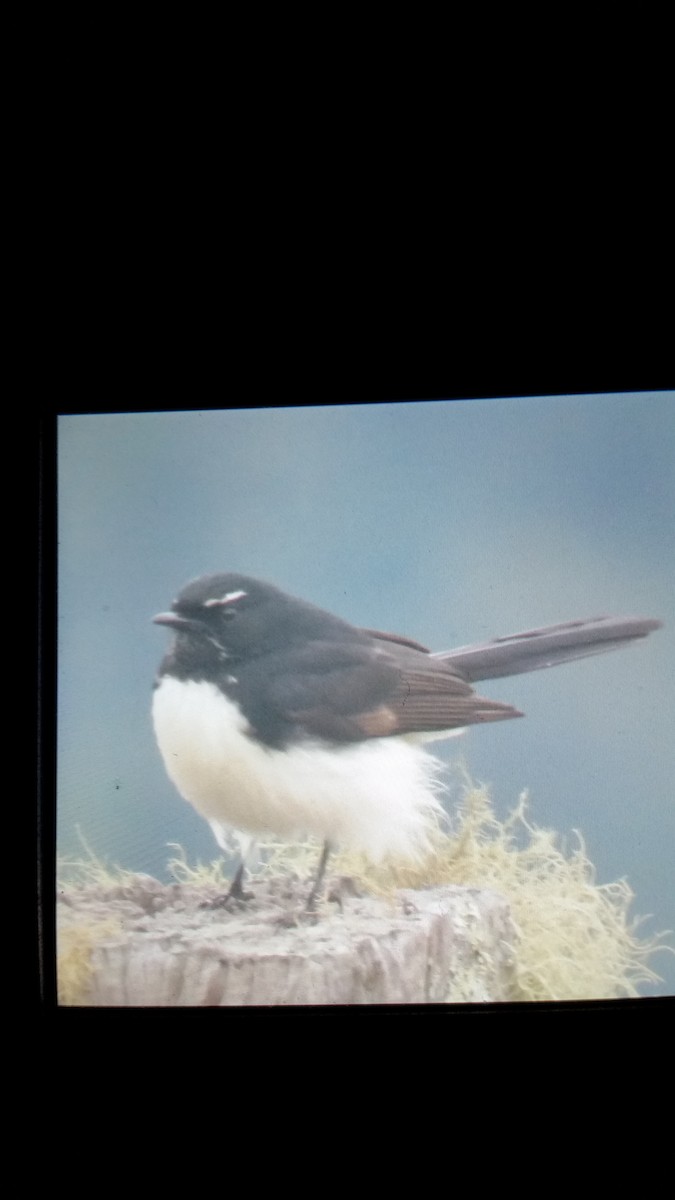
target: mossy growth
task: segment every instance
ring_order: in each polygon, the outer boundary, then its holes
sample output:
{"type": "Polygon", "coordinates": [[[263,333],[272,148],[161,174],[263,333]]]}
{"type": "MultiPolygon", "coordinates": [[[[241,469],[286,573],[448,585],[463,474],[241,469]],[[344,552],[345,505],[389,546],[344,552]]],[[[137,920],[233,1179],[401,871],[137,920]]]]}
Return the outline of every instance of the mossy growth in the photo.
{"type": "Polygon", "coordinates": [[[73,888],[91,887],[101,889],[105,889],[132,883],[136,876],[135,872],[110,864],[96,855],[86,840],[79,826],[76,826],[76,833],[82,847],[83,854],[75,858],[57,854],[56,871],[57,891],[63,892],[73,888]]]}
{"type": "Polygon", "coordinates": [[[58,933],[57,972],[57,986],[58,1004],[65,1006],[86,1004],[92,973],[92,951],[102,942],[121,933],[120,922],[112,918],[108,920],[81,922],[69,927],[61,928],[58,933]]]}
{"type": "MultiPolygon", "coordinates": [[[[57,996],[59,1005],[69,1006],[86,1004],[92,972],[92,953],[99,944],[122,933],[122,926],[116,918],[102,918],[66,923],[59,921],[57,925],[57,996]]],[[[106,889],[128,884],[134,879],[134,873],[108,864],[96,856],[78,826],[77,833],[83,852],[79,858],[57,855],[57,892],[62,895],[76,888],[106,889]]]]}
{"type": "MultiPolygon", "coordinates": [[[[636,933],[643,920],[628,916],[635,896],[625,880],[599,885],[581,835],[575,831],[575,844],[569,850],[556,832],[539,828],[529,820],[527,794],[523,791],[515,807],[502,822],[495,813],[488,789],[464,777],[456,809],[446,826],[430,830],[428,854],[418,862],[373,864],[357,853],[341,852],[330,859],[329,872],[352,876],[372,894],[393,898],[400,888],[421,889],[451,884],[494,890],[508,900],[516,932],[514,1000],[531,1001],[638,997],[640,985],[660,981],[649,963],[657,952],[674,952],[661,933],[643,939],[636,933]]],[[[59,933],[59,997],[62,1003],[76,1003],[86,992],[88,966],[95,943],[115,931],[101,921],[59,933]]],[[[59,887],[91,886],[105,889],[133,882],[134,873],[106,864],[97,858],[79,834],[86,854],[82,859],[59,862],[59,887]]],[[[318,842],[286,843],[272,841],[259,846],[264,859],[259,876],[291,872],[308,880],[316,870],[320,849],[318,842]]],[[[222,859],[191,867],[181,846],[170,844],[175,853],[167,865],[175,880],[186,885],[209,884],[226,890],[230,876],[222,859]]]]}
{"type": "Polygon", "coordinates": [[[232,880],[226,870],[225,863],[222,858],[215,859],[210,864],[205,864],[198,860],[194,867],[188,863],[184,848],[177,843],[168,843],[168,848],[176,851],[175,855],[168,860],[168,869],[175,880],[179,883],[189,885],[205,885],[214,886],[226,892],[232,880]]]}
{"type": "MultiPolygon", "coordinates": [[[[576,845],[568,851],[557,832],[537,828],[527,816],[527,792],[522,793],[516,806],[502,822],[494,811],[488,789],[465,778],[456,812],[445,830],[439,827],[430,834],[431,849],[425,858],[415,863],[387,863],[376,866],[354,853],[339,853],[331,863],[334,870],[361,880],[371,893],[390,897],[400,888],[420,889],[456,883],[492,890],[507,898],[516,930],[516,982],[512,999],[527,1001],[637,997],[641,983],[656,983],[660,978],[648,964],[657,951],[674,952],[663,940],[664,932],[645,939],[636,936],[643,919],[631,919],[628,914],[635,896],[625,880],[598,885],[594,866],[588,857],[581,834],[575,831],[576,845]]],[[[271,843],[265,871],[291,869],[308,876],[316,867],[318,847],[308,844],[288,846],[271,843]]]]}

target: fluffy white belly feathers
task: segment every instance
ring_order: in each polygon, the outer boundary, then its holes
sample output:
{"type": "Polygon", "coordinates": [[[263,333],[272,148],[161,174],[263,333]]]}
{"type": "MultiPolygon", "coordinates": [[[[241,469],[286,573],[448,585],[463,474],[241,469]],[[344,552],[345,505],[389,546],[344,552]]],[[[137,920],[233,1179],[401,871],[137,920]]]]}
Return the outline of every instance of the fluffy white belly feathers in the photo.
{"type": "Polygon", "coordinates": [[[441,764],[411,740],[396,737],[335,746],[311,739],[283,749],[268,747],[248,735],[248,722],[236,705],[211,682],[179,680],[165,674],[154,691],[153,724],[166,770],[179,792],[210,823],[224,848],[229,831],[243,831],[253,835],[273,834],[290,839],[310,835],[364,851],[374,862],[386,856],[410,858],[423,853],[428,844],[428,833],[443,812],[437,796],[441,764]]]}

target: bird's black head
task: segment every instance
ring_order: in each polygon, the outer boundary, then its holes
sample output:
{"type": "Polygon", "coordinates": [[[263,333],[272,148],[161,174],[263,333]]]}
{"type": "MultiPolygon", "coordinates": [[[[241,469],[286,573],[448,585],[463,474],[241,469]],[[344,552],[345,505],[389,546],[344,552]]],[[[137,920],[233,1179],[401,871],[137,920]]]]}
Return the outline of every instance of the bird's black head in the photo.
{"type": "Polygon", "coordinates": [[[209,676],[225,664],[251,660],[311,639],[342,641],[362,637],[353,627],[319,608],[284,593],[274,586],[241,574],[225,573],[199,577],[185,586],[172,604],[170,612],[157,614],[155,623],[169,626],[176,634],[174,644],[162,667],[182,675],[209,676]]]}

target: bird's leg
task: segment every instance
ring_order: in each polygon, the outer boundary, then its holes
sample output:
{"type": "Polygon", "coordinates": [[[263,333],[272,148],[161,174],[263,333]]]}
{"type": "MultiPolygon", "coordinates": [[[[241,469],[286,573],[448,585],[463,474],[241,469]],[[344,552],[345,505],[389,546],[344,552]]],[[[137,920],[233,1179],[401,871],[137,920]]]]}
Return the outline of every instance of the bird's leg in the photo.
{"type": "Polygon", "coordinates": [[[245,857],[240,855],[238,867],[226,894],[219,896],[215,900],[203,903],[200,907],[217,909],[227,907],[230,901],[235,901],[244,902],[253,899],[253,893],[245,891],[243,886],[243,882],[245,874],[245,857]]]}
{"type": "Polygon", "coordinates": [[[327,862],[330,854],[333,848],[331,842],[327,839],[324,843],[319,863],[317,874],[305,907],[308,913],[314,913],[316,910],[316,904],[321,890],[327,862]]]}
{"type": "Polygon", "coordinates": [[[242,857],[225,899],[225,904],[229,899],[243,900],[252,899],[252,893],[246,892],[243,887],[243,881],[245,873],[245,859],[242,857]]]}

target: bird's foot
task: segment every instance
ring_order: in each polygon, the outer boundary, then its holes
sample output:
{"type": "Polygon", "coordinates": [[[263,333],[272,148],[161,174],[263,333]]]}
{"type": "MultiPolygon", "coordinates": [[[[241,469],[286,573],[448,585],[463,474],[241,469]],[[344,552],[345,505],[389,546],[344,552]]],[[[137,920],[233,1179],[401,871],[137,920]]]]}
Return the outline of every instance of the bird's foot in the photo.
{"type": "Polygon", "coordinates": [[[344,899],[360,897],[364,894],[352,876],[338,876],[332,880],[327,891],[326,899],[330,902],[337,903],[342,912],[344,899]]]}
{"type": "Polygon", "coordinates": [[[242,890],[236,894],[231,890],[227,893],[216,897],[214,899],[203,902],[199,905],[200,909],[213,910],[225,909],[229,911],[240,911],[245,909],[247,903],[254,898],[254,893],[242,890]]]}
{"type": "Polygon", "coordinates": [[[235,911],[239,910],[244,907],[246,903],[254,898],[254,893],[245,891],[243,884],[244,874],[244,865],[241,861],[227,893],[200,905],[201,908],[212,909],[228,908],[235,911]]]}

